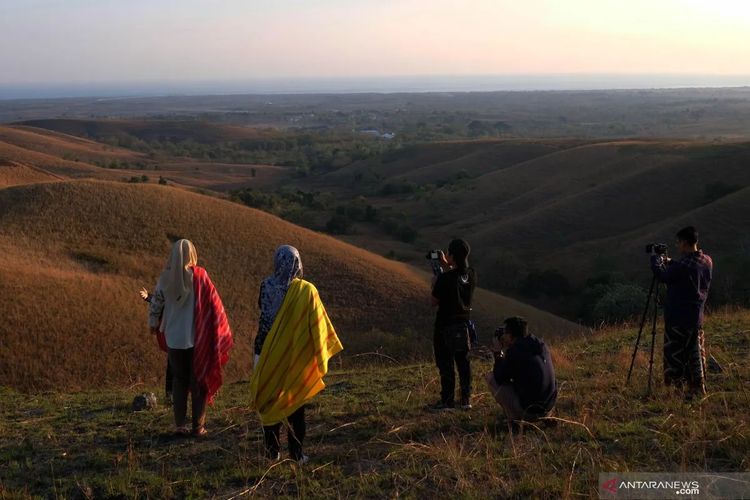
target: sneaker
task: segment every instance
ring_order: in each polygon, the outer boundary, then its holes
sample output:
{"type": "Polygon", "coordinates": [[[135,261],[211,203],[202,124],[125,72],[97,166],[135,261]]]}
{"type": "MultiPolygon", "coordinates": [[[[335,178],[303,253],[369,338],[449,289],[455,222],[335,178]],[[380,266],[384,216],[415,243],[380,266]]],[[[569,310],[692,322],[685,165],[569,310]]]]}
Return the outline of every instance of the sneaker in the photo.
{"type": "Polygon", "coordinates": [[[428,409],[432,411],[436,411],[451,410],[455,408],[455,407],[454,403],[446,403],[441,400],[433,404],[427,406],[428,409]]]}
{"type": "Polygon", "coordinates": [[[297,461],[297,464],[301,466],[306,464],[310,461],[310,457],[308,456],[303,454],[297,461]]]}
{"type": "Polygon", "coordinates": [[[461,408],[466,411],[470,410],[474,407],[469,403],[464,403],[466,404],[462,404],[461,408]]]}
{"type": "Polygon", "coordinates": [[[268,452],[267,451],[266,456],[270,461],[277,462],[281,460],[281,453],[279,452],[268,452]]]}

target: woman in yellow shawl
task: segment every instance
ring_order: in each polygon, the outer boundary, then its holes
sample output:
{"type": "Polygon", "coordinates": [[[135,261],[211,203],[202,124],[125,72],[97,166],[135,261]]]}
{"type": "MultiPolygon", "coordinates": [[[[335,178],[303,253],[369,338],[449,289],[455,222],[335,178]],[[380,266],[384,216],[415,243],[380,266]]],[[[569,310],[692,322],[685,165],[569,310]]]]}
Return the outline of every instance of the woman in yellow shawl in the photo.
{"type": "Polygon", "coordinates": [[[322,380],[328,370],[328,360],[343,349],[314,285],[302,279],[303,269],[299,253],[296,248],[284,244],[276,250],[274,258],[274,274],[262,281],[259,299],[260,314],[259,327],[255,342],[255,361],[251,384],[251,405],[259,414],[264,430],[266,453],[273,460],[280,460],[280,429],[283,422],[287,428],[290,457],[302,465],[310,459],[301,450],[306,431],[304,405],[326,386],[322,380]]]}

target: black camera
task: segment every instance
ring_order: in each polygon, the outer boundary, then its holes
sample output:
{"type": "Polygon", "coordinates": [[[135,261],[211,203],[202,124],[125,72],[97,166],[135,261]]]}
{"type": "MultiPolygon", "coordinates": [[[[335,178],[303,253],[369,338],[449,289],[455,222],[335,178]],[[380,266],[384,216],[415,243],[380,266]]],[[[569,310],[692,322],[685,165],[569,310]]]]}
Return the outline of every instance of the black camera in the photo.
{"type": "Polygon", "coordinates": [[[501,326],[496,329],[494,333],[495,336],[498,340],[505,334],[506,330],[504,326],[501,326]]]}
{"type": "Polygon", "coordinates": [[[661,243],[648,243],[645,248],[646,253],[651,254],[662,255],[666,255],[668,250],[668,245],[661,243]]]}
{"type": "Polygon", "coordinates": [[[440,260],[442,254],[443,254],[442,250],[431,250],[427,253],[426,258],[429,260],[440,260]]]}
{"type": "Polygon", "coordinates": [[[433,272],[435,276],[439,276],[443,271],[441,265],[441,258],[444,254],[442,250],[431,250],[427,253],[426,258],[430,261],[433,272]]]}

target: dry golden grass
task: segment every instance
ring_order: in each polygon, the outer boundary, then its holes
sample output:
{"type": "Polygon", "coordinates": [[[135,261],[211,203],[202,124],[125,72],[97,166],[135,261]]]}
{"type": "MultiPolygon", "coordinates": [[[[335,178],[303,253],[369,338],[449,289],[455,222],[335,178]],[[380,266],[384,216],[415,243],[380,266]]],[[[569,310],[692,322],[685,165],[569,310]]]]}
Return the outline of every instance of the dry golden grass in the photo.
{"type": "Polygon", "coordinates": [[[58,175],[71,176],[92,175],[96,173],[98,169],[94,166],[84,162],[77,162],[63,159],[53,155],[26,149],[22,147],[0,140],[0,159],[7,162],[11,161],[36,167],[58,175]]]}
{"type": "Polygon", "coordinates": [[[148,174],[162,176],[170,182],[191,187],[207,189],[220,192],[246,188],[262,189],[275,186],[293,172],[293,168],[270,165],[256,164],[234,164],[194,161],[175,161],[159,163],[159,172],[148,172],[148,174]]]}
{"type": "Polygon", "coordinates": [[[76,156],[82,161],[90,161],[94,159],[103,160],[111,160],[132,161],[145,158],[144,155],[122,148],[107,145],[79,137],[44,129],[25,126],[17,125],[13,126],[0,126],[0,141],[10,143],[28,150],[64,157],[68,156],[72,157],[76,156]]]}
{"type": "Polygon", "coordinates": [[[57,181],[64,179],[61,176],[52,174],[43,170],[32,167],[7,160],[0,159],[0,188],[33,183],[57,181]]]}
{"type": "Polygon", "coordinates": [[[89,120],[67,119],[42,119],[22,122],[23,125],[38,129],[45,129],[72,136],[87,137],[109,137],[127,134],[147,141],[167,138],[177,140],[193,140],[197,142],[211,143],[265,137],[273,137],[279,134],[272,130],[183,119],[169,120],[150,119],[146,120],[134,119],[105,119],[89,120]]]}
{"type": "MultiPolygon", "coordinates": [[[[237,343],[228,371],[229,381],[247,376],[250,366],[250,343],[257,327],[257,293],[260,280],[270,272],[273,250],[282,243],[294,244],[302,253],[307,277],[317,285],[349,354],[372,350],[405,359],[430,353],[433,312],[428,304],[428,279],[411,269],[323,235],[294,226],[268,214],[222,200],[170,187],[89,181],[72,181],[12,187],[0,190],[0,246],[3,250],[1,287],[3,322],[0,328],[0,378],[4,385],[33,390],[53,388],[78,389],[102,384],[119,385],[154,380],[161,375],[164,360],[145,328],[146,308],[136,294],[141,286],[152,287],[163,265],[173,238],[186,236],[196,244],[201,264],[206,267],[224,300],[237,343]]],[[[505,315],[525,314],[546,333],[567,333],[577,326],[546,313],[495,295],[480,293],[478,316],[487,336],[492,325],[505,315]]]]}
{"type": "MultiPolygon", "coordinates": [[[[162,177],[170,183],[184,187],[208,189],[220,192],[250,187],[261,188],[278,183],[279,179],[289,175],[290,169],[271,165],[231,164],[176,158],[153,160],[140,153],[51,130],[22,125],[0,126],[0,164],[19,163],[33,169],[42,170],[41,174],[59,175],[77,178],[94,178],[104,180],[117,181],[147,175],[152,184],[162,177]],[[123,168],[103,168],[97,165],[107,166],[114,162],[123,168]],[[144,168],[134,168],[138,163],[144,168]]],[[[205,125],[206,131],[191,122],[176,122],[177,131],[167,128],[162,130],[162,134],[196,134],[205,133],[207,140],[218,140],[223,129],[231,138],[257,137],[263,133],[253,129],[205,125]]],[[[62,129],[73,133],[84,134],[87,127],[94,123],[116,132],[121,126],[128,130],[139,125],[149,128],[144,133],[158,134],[159,128],[151,122],[126,121],[120,122],[63,122],[62,129]]],[[[12,185],[36,182],[33,177],[16,172],[12,173],[0,173],[0,185],[12,185]],[[18,181],[7,181],[3,184],[4,178],[19,177],[18,181]]],[[[47,180],[39,176],[40,181],[47,180]]]]}
{"type": "Polygon", "coordinates": [[[711,315],[706,326],[708,350],[722,362],[725,372],[708,374],[709,395],[686,402],[679,392],[661,385],[661,359],[656,360],[653,395],[645,397],[647,365],[639,360],[630,387],[624,385],[629,362],[615,353],[631,351],[636,333],[633,328],[613,328],[560,341],[547,339],[552,348],[559,390],[556,407],[548,420],[523,425],[522,432],[510,435],[501,410],[480,378],[492,369],[489,360],[474,360],[475,386],[472,411],[428,412],[424,406],[436,399],[439,383],[437,369],[431,364],[397,364],[385,359],[371,366],[332,370],[326,378],[327,388],[308,406],[305,448],[313,460],[301,469],[288,460],[275,463],[265,459],[258,416],[247,407],[248,386],[245,382],[226,385],[208,415],[209,438],[200,440],[170,439],[171,407],[133,413],[128,406],[134,393],[159,388],[141,386],[115,390],[93,390],[75,394],[54,393],[32,396],[0,388],[0,458],[5,466],[0,484],[0,496],[122,497],[279,498],[597,498],[599,472],[748,472],[750,468],[750,439],[747,415],[750,343],[748,311],[734,311],[711,315]]]}

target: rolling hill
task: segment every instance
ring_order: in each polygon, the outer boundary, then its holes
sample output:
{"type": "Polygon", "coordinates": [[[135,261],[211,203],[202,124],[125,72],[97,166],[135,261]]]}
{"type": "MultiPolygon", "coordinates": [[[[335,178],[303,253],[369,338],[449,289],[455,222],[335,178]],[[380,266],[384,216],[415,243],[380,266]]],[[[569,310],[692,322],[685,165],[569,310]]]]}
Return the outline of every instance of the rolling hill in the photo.
{"type": "MultiPolygon", "coordinates": [[[[74,178],[92,178],[116,181],[146,175],[150,182],[157,182],[160,177],[172,184],[221,192],[248,187],[264,187],[276,184],[280,179],[288,176],[289,169],[284,167],[258,164],[231,164],[183,158],[178,156],[156,159],[140,152],[86,138],[88,131],[95,135],[97,130],[112,135],[100,136],[110,139],[129,135],[127,131],[142,133],[143,137],[158,139],[155,131],[160,129],[155,125],[133,129],[124,126],[131,122],[104,122],[99,126],[94,126],[97,122],[81,122],[73,120],[49,120],[38,123],[49,127],[56,126],[61,131],[25,125],[0,126],[0,162],[16,162],[60,176],[74,178]]],[[[228,127],[216,127],[207,131],[201,140],[217,140],[222,130],[230,137],[255,137],[260,133],[248,128],[228,127]]],[[[194,126],[176,125],[161,131],[173,138],[178,134],[183,139],[194,140],[200,129],[194,126]]]]}
{"type": "MultiPolygon", "coordinates": [[[[379,222],[356,221],[341,238],[358,246],[423,267],[424,249],[444,243],[455,235],[465,235],[472,241],[474,262],[481,271],[483,286],[527,300],[571,318],[591,320],[580,299],[587,281],[615,276],[637,284],[648,280],[642,248],[647,241],[671,241],[679,226],[695,223],[703,233],[702,246],[718,259],[714,298],[722,302],[750,304],[749,274],[747,189],[750,185],[750,142],[661,139],[582,140],[578,139],[523,139],[515,138],[406,144],[379,155],[300,178],[294,176],[294,168],[237,164],[181,158],[164,158],[157,172],[149,172],[152,183],[160,175],[174,184],[218,191],[249,188],[272,194],[291,188],[322,195],[332,207],[305,207],[303,217],[292,211],[294,220],[321,231],[334,214],[351,203],[370,204],[379,211],[379,222]],[[545,273],[563,277],[572,293],[559,296],[529,296],[527,280],[545,273]],[[386,226],[399,224],[417,236],[405,242],[386,226]]],[[[14,149],[35,142],[19,134],[39,134],[37,155],[60,150],[60,142],[100,145],[82,137],[89,136],[102,140],[114,137],[153,140],[160,138],[215,144],[221,137],[236,141],[270,132],[193,120],[40,120],[13,127],[14,149]],[[47,148],[43,138],[53,141],[47,148]]],[[[88,165],[85,172],[70,175],[116,180],[145,174],[133,169],[94,169],[88,165]]],[[[9,159],[64,174],[54,158],[5,155],[9,159]]]]}
{"type": "Polygon", "coordinates": [[[354,177],[360,178],[375,177],[391,183],[412,182],[419,184],[447,183],[454,180],[458,174],[467,177],[475,177],[558,151],[573,147],[581,141],[547,140],[504,140],[450,141],[409,145],[388,153],[382,158],[358,162],[325,176],[327,181],[340,187],[349,185],[354,177]]]}
{"type": "Polygon", "coordinates": [[[590,277],[603,272],[617,272],[633,278],[641,273],[648,279],[643,252],[644,243],[662,240],[670,244],[678,228],[692,223],[702,231],[702,247],[714,254],[727,272],[717,274],[716,285],[725,299],[750,300],[749,290],[737,288],[738,276],[750,261],[747,231],[750,226],[750,143],[661,140],[625,140],[606,142],[559,141],[556,147],[530,148],[520,155],[518,140],[480,141],[461,144],[429,144],[408,148],[398,154],[355,164],[311,181],[311,189],[365,195],[369,204],[396,216],[420,232],[414,246],[390,242],[380,229],[358,224],[350,240],[383,252],[395,247],[406,260],[419,262],[425,244],[445,241],[454,235],[467,235],[473,244],[475,261],[491,279],[484,284],[506,290],[514,276],[516,282],[530,271],[557,270],[576,287],[581,287],[590,277]],[[377,183],[368,186],[342,181],[364,171],[379,175],[377,183]],[[384,192],[379,186],[406,186],[409,179],[421,179],[407,189],[384,192]]]}
{"type": "MultiPolygon", "coordinates": [[[[273,250],[281,243],[291,243],[301,249],[307,277],[318,286],[349,353],[376,352],[404,359],[418,358],[430,352],[432,315],[428,302],[428,283],[426,277],[401,264],[374,255],[334,239],[285,222],[270,215],[223,200],[167,186],[125,184],[100,181],[78,180],[17,186],[0,189],[0,247],[5,258],[0,263],[0,291],[3,297],[3,323],[0,329],[0,379],[5,385],[32,390],[130,384],[160,376],[163,361],[145,327],[146,309],[136,294],[141,286],[152,287],[164,263],[172,240],[183,236],[195,241],[201,263],[207,268],[225,302],[237,343],[228,373],[231,381],[246,376],[250,368],[250,343],[257,325],[257,291],[261,279],[270,272],[273,250]]],[[[493,325],[510,313],[528,316],[537,331],[547,335],[561,335],[578,329],[577,325],[509,299],[487,292],[479,293],[477,315],[487,340],[493,325]]]]}
{"type": "Polygon", "coordinates": [[[192,141],[206,143],[215,143],[278,136],[274,130],[213,123],[200,120],[180,119],[132,119],[128,120],[118,119],[99,120],[61,119],[41,119],[21,122],[17,125],[52,131],[69,136],[73,136],[96,140],[117,138],[146,141],[192,141]]]}
{"type": "Polygon", "coordinates": [[[8,160],[0,159],[0,188],[12,186],[42,182],[59,181],[62,177],[50,173],[46,171],[8,160]]]}
{"type": "Polygon", "coordinates": [[[479,245],[478,257],[486,259],[501,249],[522,254],[541,268],[564,270],[573,283],[581,285],[585,279],[595,273],[597,260],[605,259],[617,270],[627,274],[644,265],[643,246],[650,241],[665,241],[671,245],[677,229],[689,224],[698,226],[702,233],[702,246],[719,258],[746,252],[746,232],[750,225],[750,170],[746,167],[750,161],[750,144],[711,145],[687,143],[616,142],[583,146],[553,154],[485,175],[471,181],[468,186],[470,197],[442,192],[433,202],[450,205],[459,205],[466,218],[449,226],[449,230],[471,232],[479,245]]]}

